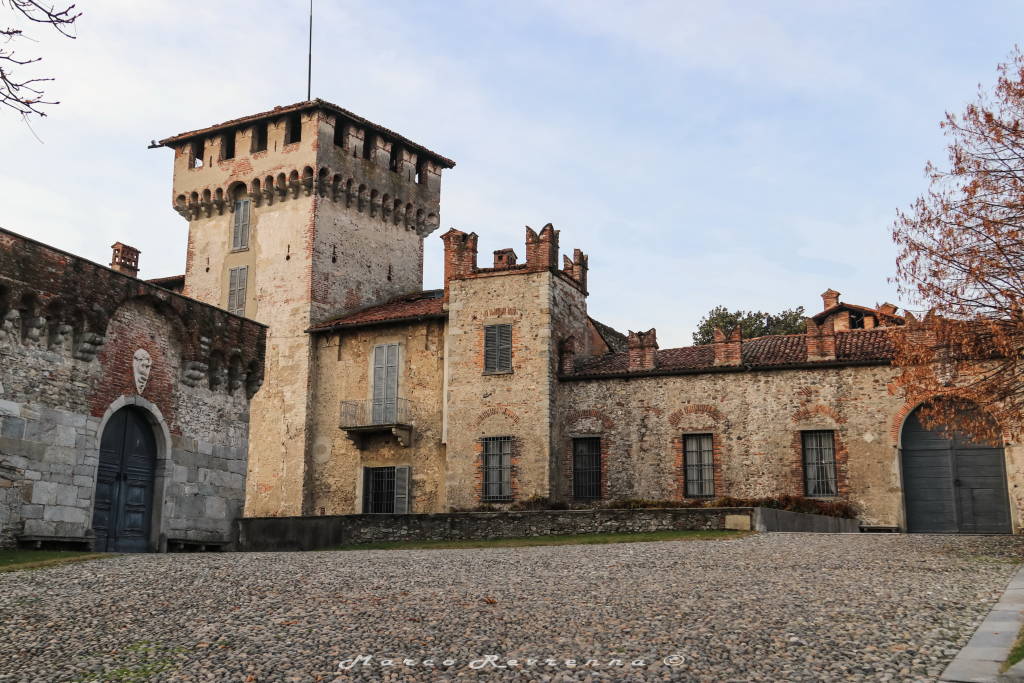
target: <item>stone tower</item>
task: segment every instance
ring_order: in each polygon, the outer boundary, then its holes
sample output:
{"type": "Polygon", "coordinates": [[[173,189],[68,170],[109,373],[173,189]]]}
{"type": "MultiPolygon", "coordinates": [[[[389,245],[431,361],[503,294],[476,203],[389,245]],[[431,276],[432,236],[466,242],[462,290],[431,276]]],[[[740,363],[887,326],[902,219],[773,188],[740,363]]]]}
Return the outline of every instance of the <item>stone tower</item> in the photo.
{"type": "Polygon", "coordinates": [[[246,516],[298,515],[311,512],[304,493],[307,470],[310,404],[313,398],[309,328],[312,323],[422,289],[423,239],[438,227],[441,172],[455,163],[397,134],[330,103],[314,99],[167,138],[159,144],[174,149],[173,206],[189,223],[184,294],[269,325],[264,386],[252,403],[246,505],[246,516]]]}

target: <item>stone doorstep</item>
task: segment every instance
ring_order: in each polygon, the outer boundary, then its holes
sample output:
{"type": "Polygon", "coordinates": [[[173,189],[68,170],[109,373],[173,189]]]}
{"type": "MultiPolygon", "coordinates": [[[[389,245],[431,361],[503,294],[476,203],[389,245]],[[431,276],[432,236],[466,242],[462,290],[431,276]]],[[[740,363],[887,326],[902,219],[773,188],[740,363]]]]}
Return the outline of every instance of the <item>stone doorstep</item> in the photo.
{"type": "Polygon", "coordinates": [[[1013,667],[1004,674],[1000,674],[999,670],[1009,653],[1024,622],[1024,566],[1021,566],[1011,579],[1005,591],[973,635],[967,645],[959,652],[941,675],[940,680],[968,683],[996,683],[1004,681],[1024,681],[1024,661],[1013,667]]]}

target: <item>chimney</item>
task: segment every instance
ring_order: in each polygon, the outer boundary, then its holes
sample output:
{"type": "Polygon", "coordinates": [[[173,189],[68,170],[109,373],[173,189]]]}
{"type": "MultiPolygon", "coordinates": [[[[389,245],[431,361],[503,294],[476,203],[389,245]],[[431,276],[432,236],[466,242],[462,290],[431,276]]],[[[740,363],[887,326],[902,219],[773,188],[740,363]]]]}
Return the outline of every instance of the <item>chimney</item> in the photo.
{"type": "Polygon", "coordinates": [[[840,292],[834,290],[830,288],[821,294],[824,306],[824,311],[835,306],[839,303],[840,292]]]}
{"type": "Polygon", "coordinates": [[[658,348],[656,337],[656,330],[652,328],[646,332],[638,332],[628,331],[628,371],[641,371],[654,369],[656,365],[656,352],[658,348]]]}
{"type": "Polygon", "coordinates": [[[526,225],[526,259],[529,269],[537,271],[557,268],[559,232],[549,223],[543,227],[539,233],[534,232],[530,227],[526,225]]]}
{"type": "Polygon", "coordinates": [[[120,242],[117,242],[111,246],[113,251],[110,266],[115,271],[134,277],[138,277],[138,266],[140,251],[133,247],[124,244],[120,242]]]}
{"type": "Polygon", "coordinates": [[[496,269],[506,269],[511,267],[517,265],[517,256],[512,248],[506,248],[493,251],[494,263],[493,267],[496,269]]]}
{"type": "Polygon", "coordinates": [[[444,298],[448,299],[449,282],[454,279],[461,279],[476,272],[477,246],[478,236],[474,233],[467,234],[453,228],[441,236],[444,243],[444,298]]]}
{"type": "Polygon", "coordinates": [[[721,328],[715,328],[713,334],[714,366],[733,366],[740,365],[742,361],[742,340],[740,327],[736,326],[727,334],[723,332],[721,328]]]}
{"type": "Polygon", "coordinates": [[[877,309],[882,315],[887,316],[897,316],[897,306],[888,302],[884,302],[880,307],[879,305],[877,309]]]}
{"type": "Polygon", "coordinates": [[[575,357],[576,351],[574,338],[570,337],[562,342],[559,347],[559,357],[558,355],[559,371],[562,374],[570,374],[574,372],[575,368],[575,357]]]}
{"type": "Polygon", "coordinates": [[[807,319],[805,336],[807,356],[808,361],[836,360],[836,340],[831,318],[820,326],[816,325],[812,319],[807,319]]]}
{"type": "Polygon", "coordinates": [[[579,249],[574,249],[572,260],[567,256],[563,256],[563,272],[567,275],[575,280],[585,292],[587,288],[588,256],[579,249]]]}

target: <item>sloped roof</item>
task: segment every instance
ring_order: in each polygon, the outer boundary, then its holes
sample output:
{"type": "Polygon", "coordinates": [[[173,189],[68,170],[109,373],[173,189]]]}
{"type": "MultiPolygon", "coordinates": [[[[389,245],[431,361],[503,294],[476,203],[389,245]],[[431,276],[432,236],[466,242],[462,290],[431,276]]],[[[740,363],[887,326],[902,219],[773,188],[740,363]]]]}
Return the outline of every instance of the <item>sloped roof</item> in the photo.
{"type": "MultiPolygon", "coordinates": [[[[805,335],[777,335],[749,339],[742,342],[742,365],[758,368],[797,366],[808,363],[805,335]]],[[[815,365],[823,363],[834,363],[838,365],[849,362],[890,361],[893,355],[893,345],[887,329],[879,328],[871,330],[855,330],[836,333],[836,359],[832,361],[814,361],[815,365]]],[[[656,365],[654,371],[638,371],[634,374],[669,373],[676,371],[692,372],[714,368],[714,348],[712,344],[657,350],[656,355],[656,365]]],[[[618,352],[578,361],[573,375],[584,376],[630,374],[628,367],[628,352],[618,352]]]]}
{"type": "Polygon", "coordinates": [[[405,147],[427,155],[445,168],[454,168],[455,162],[391,130],[357,115],[337,105],[318,98],[285,106],[278,106],[271,110],[234,119],[200,129],[185,132],[160,140],[158,145],[167,146],[222,129],[244,125],[263,118],[276,117],[295,112],[310,109],[323,109],[342,116],[353,122],[398,141],[405,147]]]}
{"type": "Polygon", "coordinates": [[[448,316],[443,307],[443,290],[438,289],[418,292],[401,296],[382,304],[371,306],[347,315],[318,323],[310,327],[308,331],[313,333],[336,329],[415,321],[434,318],[443,319],[448,316]]]}
{"type": "Polygon", "coordinates": [[[627,336],[611,327],[598,321],[590,316],[589,318],[590,322],[595,328],[608,347],[614,352],[626,351],[628,347],[628,340],[627,336]]]}
{"type": "Polygon", "coordinates": [[[869,314],[896,324],[903,324],[904,320],[902,316],[885,314],[874,308],[867,307],[839,302],[839,303],[824,310],[810,317],[816,324],[820,324],[826,320],[829,316],[844,310],[869,314]]]}

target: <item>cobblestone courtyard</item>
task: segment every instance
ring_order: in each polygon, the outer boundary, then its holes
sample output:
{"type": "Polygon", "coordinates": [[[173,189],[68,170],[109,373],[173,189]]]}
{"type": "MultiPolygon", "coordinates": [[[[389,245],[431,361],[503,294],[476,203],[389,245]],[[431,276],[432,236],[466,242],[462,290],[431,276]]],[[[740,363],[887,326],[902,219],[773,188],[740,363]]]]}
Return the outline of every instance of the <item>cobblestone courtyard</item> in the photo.
{"type": "Polygon", "coordinates": [[[482,676],[530,679],[831,680],[934,679],[967,639],[1014,572],[1024,539],[1007,537],[774,535],[727,540],[499,549],[124,556],[42,570],[0,574],[0,681],[217,680],[249,681],[378,679],[407,680],[482,676]],[[361,655],[371,657],[339,673],[339,663],[361,655]]]}

